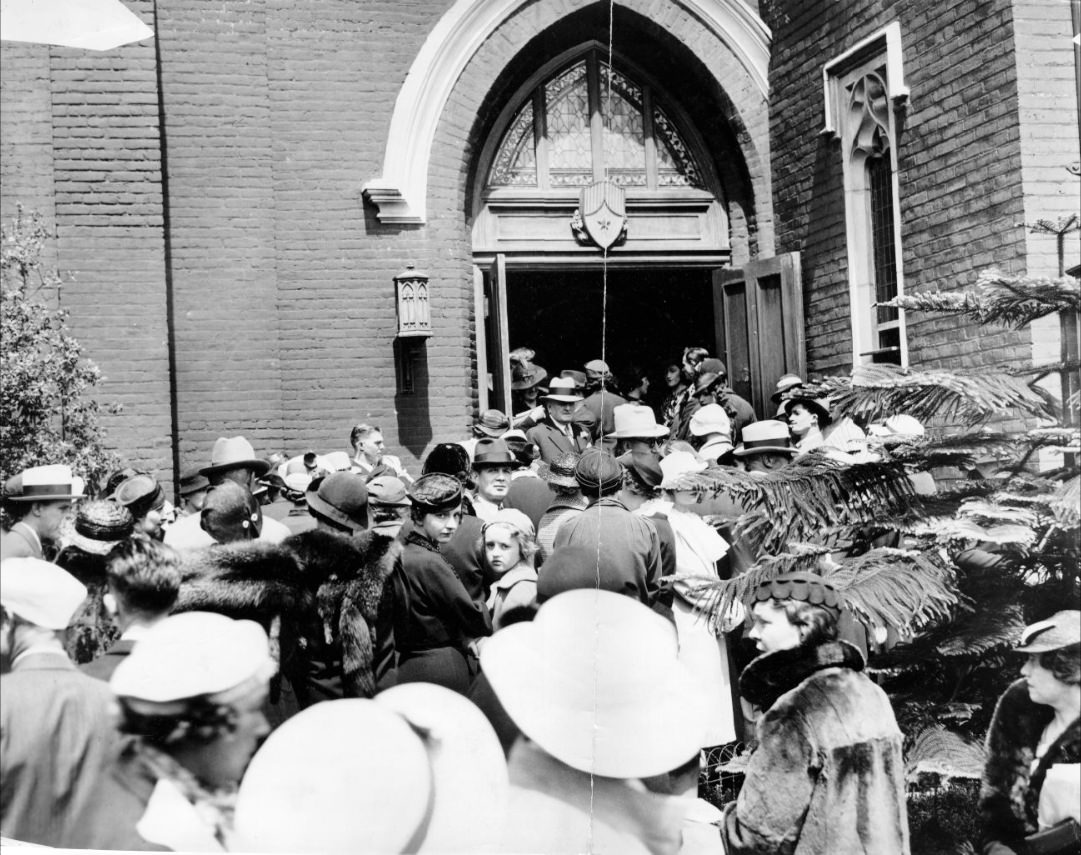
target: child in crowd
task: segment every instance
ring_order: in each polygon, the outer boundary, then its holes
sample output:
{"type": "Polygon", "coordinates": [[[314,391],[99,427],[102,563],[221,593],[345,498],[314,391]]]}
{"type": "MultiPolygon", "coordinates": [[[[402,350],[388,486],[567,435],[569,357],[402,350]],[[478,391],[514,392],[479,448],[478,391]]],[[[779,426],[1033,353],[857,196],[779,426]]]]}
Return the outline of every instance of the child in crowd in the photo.
{"type": "Polygon", "coordinates": [[[487,604],[492,614],[493,629],[498,630],[503,624],[503,617],[515,609],[532,607],[536,604],[537,573],[534,567],[534,557],[538,549],[533,524],[523,512],[512,509],[500,510],[482,529],[482,543],[485,563],[494,579],[487,604]]]}

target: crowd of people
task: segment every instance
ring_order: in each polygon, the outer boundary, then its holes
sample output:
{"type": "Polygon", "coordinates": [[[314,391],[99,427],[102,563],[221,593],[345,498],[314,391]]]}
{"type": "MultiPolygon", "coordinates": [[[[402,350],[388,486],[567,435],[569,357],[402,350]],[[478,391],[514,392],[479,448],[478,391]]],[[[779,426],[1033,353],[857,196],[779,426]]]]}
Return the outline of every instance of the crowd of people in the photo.
{"type": "MultiPolygon", "coordinates": [[[[873,451],[867,434],[922,430],[903,415],[861,430],[788,374],[777,383],[774,413],[758,414],[726,384],[725,365],[700,348],[688,348],[667,373],[668,397],[657,410],[648,404],[648,379],[637,369],[620,385],[601,359],[551,377],[524,348],[513,355],[515,412],[482,411],[470,435],[437,443],[414,474],[386,450],[379,426],[359,423],[349,433],[350,451],[261,456],[243,435],[218,439],[207,463],[182,473],[174,507],[153,474],[125,466],[90,488],[64,463],[30,467],[3,485],[8,528],[0,537],[0,832],[7,843],[122,850],[344,852],[909,853],[902,740],[888,697],[865,671],[867,650],[844,631],[845,596],[815,573],[787,573],[762,582],[717,621],[705,621],[700,590],[686,578],[728,578],[757,561],[732,534],[740,502],[720,495],[704,504],[686,479],[722,466],[765,476],[812,452],[859,459],[873,451]],[[753,743],[738,798],[719,809],[696,795],[704,748],[744,740],[753,743]]],[[[1081,743],[1081,611],[1063,611],[1027,629],[1018,649],[1029,657],[995,714],[984,791],[985,851],[1003,855],[1076,829],[1081,743]]]]}

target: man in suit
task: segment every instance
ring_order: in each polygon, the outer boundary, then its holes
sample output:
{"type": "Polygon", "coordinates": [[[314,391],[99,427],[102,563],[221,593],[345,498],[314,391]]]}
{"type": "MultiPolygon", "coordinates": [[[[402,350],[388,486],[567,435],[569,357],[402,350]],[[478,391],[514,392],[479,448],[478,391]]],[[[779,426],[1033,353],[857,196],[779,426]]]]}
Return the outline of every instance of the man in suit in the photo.
{"type": "Polygon", "coordinates": [[[180,586],[180,558],[174,550],[148,538],[137,538],[125,541],[111,553],[107,567],[108,592],[105,596],[105,605],[113,614],[121,633],[120,638],[100,657],[80,667],[85,674],[107,682],[119,664],[131,651],[136,643],[152,627],[168,616],[177,599],[180,586]]]}
{"type": "Polygon", "coordinates": [[[527,432],[527,438],[536,446],[543,461],[550,464],[562,455],[571,452],[580,453],[591,445],[589,433],[582,427],[574,423],[575,409],[583,401],[573,379],[559,377],[551,381],[548,394],[543,396],[546,418],[527,432]]]}
{"type": "Polygon", "coordinates": [[[616,441],[609,436],[615,430],[614,413],[615,407],[627,404],[627,400],[617,394],[614,390],[614,378],[608,366],[604,361],[597,359],[589,362],[584,366],[587,379],[586,389],[591,392],[582,402],[581,408],[591,413],[596,423],[593,433],[594,440],[600,439],[600,446],[610,453],[614,452],[616,441]]]}
{"type": "Polygon", "coordinates": [[[61,635],[86,597],[86,588],[72,576],[54,564],[30,556],[4,560],[0,574],[0,750],[0,835],[22,841],[54,847],[77,847],[81,815],[111,761],[118,742],[112,711],[115,699],[106,684],[80,673],[65,653],[61,635]]]}
{"type": "Polygon", "coordinates": [[[57,540],[62,526],[71,513],[73,501],[83,495],[83,480],[72,474],[70,467],[63,465],[48,465],[30,468],[11,478],[4,484],[4,500],[9,514],[16,520],[10,530],[0,533],[0,560],[19,557],[43,559],[45,549],[57,540]]]}

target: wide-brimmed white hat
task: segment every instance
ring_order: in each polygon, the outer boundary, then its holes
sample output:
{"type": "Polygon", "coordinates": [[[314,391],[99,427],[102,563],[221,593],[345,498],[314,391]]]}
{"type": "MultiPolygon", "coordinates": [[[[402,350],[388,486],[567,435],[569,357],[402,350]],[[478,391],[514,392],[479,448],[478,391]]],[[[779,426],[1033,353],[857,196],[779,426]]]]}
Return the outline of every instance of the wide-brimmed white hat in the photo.
{"type": "Polygon", "coordinates": [[[67,628],[72,618],[87,596],[87,588],[73,576],[55,564],[34,557],[17,557],[4,560],[0,572],[0,603],[5,610],[27,622],[46,629],[59,630],[67,628]]]}
{"type": "Polygon", "coordinates": [[[405,718],[383,704],[367,699],[342,699],[315,704],[289,719],[272,732],[250,762],[238,792],[230,851],[339,853],[415,851],[430,822],[435,805],[431,769],[423,740],[405,718]]]}
{"type": "Polygon", "coordinates": [[[113,692],[135,710],[149,714],[169,715],[182,713],[192,699],[205,697],[217,703],[230,703],[265,684],[277,669],[270,653],[267,634],[259,624],[249,620],[235,620],[217,613],[192,611],[170,616],[151,628],[116,669],[110,681],[113,692]]]}
{"type": "Polygon", "coordinates": [[[7,480],[4,491],[6,500],[16,502],[55,501],[80,498],[83,494],[85,485],[83,479],[73,474],[69,466],[62,464],[52,464],[29,468],[7,480]]]}
{"type": "Polygon", "coordinates": [[[669,433],[669,428],[656,422],[653,410],[648,405],[629,403],[616,406],[613,410],[614,431],[607,437],[614,438],[654,438],[664,436],[669,433]]]}
{"type": "Polygon", "coordinates": [[[683,764],[698,752],[706,731],[706,714],[702,690],[679,659],[674,627],[649,609],[627,596],[597,589],[582,589],[563,592],[542,605],[533,621],[511,625],[494,634],[481,649],[481,665],[503,707],[521,731],[550,755],[580,771],[616,778],[639,778],[665,773],[683,764]]]}
{"type": "Polygon", "coordinates": [[[697,436],[703,436],[714,433],[719,433],[731,437],[731,420],[722,406],[718,404],[709,404],[695,411],[690,421],[689,428],[692,435],[697,436]]]}
{"type": "Polygon", "coordinates": [[[660,487],[667,490],[677,489],[681,478],[686,475],[701,472],[707,468],[709,464],[692,453],[684,451],[673,451],[661,459],[659,463],[663,476],[660,487]]]}
{"type": "Polygon", "coordinates": [[[499,841],[509,784],[505,755],[495,731],[479,708],[460,694],[441,686],[425,683],[408,683],[395,686],[377,695],[374,701],[395,711],[423,736],[431,769],[434,792],[434,803],[427,829],[418,851],[445,853],[455,852],[468,853],[491,851],[499,841]]]}

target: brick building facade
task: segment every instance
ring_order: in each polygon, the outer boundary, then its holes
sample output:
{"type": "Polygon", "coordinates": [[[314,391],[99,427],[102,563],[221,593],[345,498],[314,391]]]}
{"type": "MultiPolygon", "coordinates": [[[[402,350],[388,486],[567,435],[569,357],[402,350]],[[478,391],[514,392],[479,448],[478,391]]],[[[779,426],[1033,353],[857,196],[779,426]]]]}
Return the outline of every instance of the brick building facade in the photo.
{"type": "MultiPolygon", "coordinates": [[[[100,394],[124,407],[106,426],[115,446],[168,479],[175,466],[204,462],[215,437],[244,432],[261,452],[344,449],[351,425],[362,420],[382,426],[389,446],[411,464],[435,441],[465,436],[498,357],[485,298],[496,284],[510,303],[511,346],[531,343],[553,371],[558,350],[599,356],[600,330],[584,345],[536,309],[575,288],[595,296],[611,283],[609,345],[630,352],[644,329],[700,323],[721,329],[725,320],[711,300],[713,271],[788,252],[800,252],[807,369],[812,374],[846,372],[853,358],[842,152],[824,128],[823,65],[892,24],[898,27],[907,99],[893,101],[900,262],[904,290],[962,287],[991,262],[1016,272],[1054,273],[1055,240],[1027,234],[1020,224],[1077,210],[1077,181],[1063,167],[1079,158],[1069,5],[1061,0],[994,0],[962,3],[770,0],[620,0],[613,9],[612,62],[666,108],[704,175],[696,191],[629,193],[629,238],[608,257],[570,237],[568,197],[488,193],[492,151],[542,69],[593,44],[594,63],[607,61],[608,7],[582,0],[314,0],[307,2],[216,0],[130,0],[127,5],[156,30],[156,38],[103,53],[5,42],[0,60],[0,215],[9,220],[18,202],[57,223],[56,266],[78,274],[60,296],[79,338],[106,375],[100,394]],[[433,335],[415,352],[396,341],[394,277],[409,262],[430,276],[433,335]],[[650,313],[652,291],[685,308],[650,313]],[[536,321],[546,341],[520,340],[536,321]]],[[[975,336],[952,321],[909,319],[907,357],[913,366],[991,363],[1034,353],[1028,332],[975,336]]]]}

